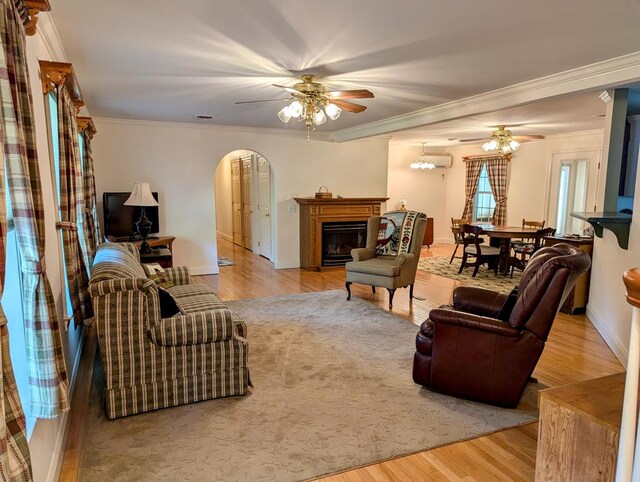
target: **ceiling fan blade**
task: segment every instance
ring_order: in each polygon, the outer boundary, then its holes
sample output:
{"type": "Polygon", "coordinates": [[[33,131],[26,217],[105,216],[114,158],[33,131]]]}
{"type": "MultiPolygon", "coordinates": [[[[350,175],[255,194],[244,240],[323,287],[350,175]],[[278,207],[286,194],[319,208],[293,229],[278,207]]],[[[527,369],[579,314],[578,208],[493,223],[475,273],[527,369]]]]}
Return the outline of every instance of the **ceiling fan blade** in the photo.
{"type": "Polygon", "coordinates": [[[476,142],[483,141],[488,139],[487,137],[483,137],[483,138],[463,139],[460,139],[459,142],[476,142]]]}
{"type": "Polygon", "coordinates": [[[281,98],[277,99],[272,99],[260,100],[244,101],[240,101],[234,103],[236,104],[244,104],[257,103],[264,102],[283,101],[287,101],[292,100],[289,98],[281,98]]]}
{"type": "Polygon", "coordinates": [[[304,93],[301,93],[301,92],[290,87],[280,85],[276,84],[271,84],[274,86],[285,90],[290,93],[294,94],[298,94],[299,95],[304,93]]]}
{"type": "Polygon", "coordinates": [[[541,135],[515,135],[514,134],[513,139],[520,141],[521,140],[527,141],[525,140],[540,140],[545,139],[545,136],[541,135]]]}
{"type": "Polygon", "coordinates": [[[328,96],[333,99],[358,98],[374,98],[374,94],[368,90],[364,89],[358,89],[356,90],[351,90],[337,91],[327,92],[328,96]]]}
{"type": "Polygon", "coordinates": [[[349,112],[358,113],[363,112],[367,107],[362,105],[336,99],[331,102],[336,105],[342,109],[349,112]]]}

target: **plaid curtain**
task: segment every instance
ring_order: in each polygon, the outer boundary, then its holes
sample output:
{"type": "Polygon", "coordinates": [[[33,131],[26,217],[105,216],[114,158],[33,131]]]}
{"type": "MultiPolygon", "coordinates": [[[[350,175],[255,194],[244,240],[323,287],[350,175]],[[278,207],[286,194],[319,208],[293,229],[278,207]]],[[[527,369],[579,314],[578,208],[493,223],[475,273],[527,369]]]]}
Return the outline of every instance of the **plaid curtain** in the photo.
{"type": "Polygon", "coordinates": [[[465,199],[465,204],[462,219],[473,219],[474,198],[477,191],[479,178],[484,160],[480,159],[467,159],[466,164],[465,199]]]}
{"type": "Polygon", "coordinates": [[[90,260],[90,253],[83,248],[78,231],[79,225],[83,224],[85,209],[82,167],[78,139],[78,130],[76,116],[76,109],[66,88],[61,86],[58,90],[58,114],[59,136],[59,199],[60,221],[55,226],[62,231],[63,248],[67,280],[75,327],[80,326],[87,320],[93,316],[88,290],[88,271],[84,260],[90,260]]]}
{"type": "Polygon", "coordinates": [[[507,185],[508,169],[509,161],[504,157],[501,156],[488,159],[486,163],[489,183],[491,187],[496,203],[492,222],[496,225],[506,225],[507,195],[507,185]]]}
{"type": "MultiPolygon", "coordinates": [[[[25,335],[33,416],[51,418],[68,409],[67,378],[53,297],[44,266],[44,213],[35,138],[26,54],[25,34],[20,12],[24,10],[24,4],[10,0],[0,0],[0,36],[2,43],[0,50],[0,101],[2,112],[0,119],[0,135],[3,158],[0,171],[0,291],[4,285],[6,229],[5,181],[8,186],[13,208],[13,216],[22,268],[25,335]]],[[[3,480],[32,480],[30,456],[26,436],[26,425],[13,374],[9,349],[7,320],[0,309],[0,423],[0,475],[3,480]]]]}
{"type": "Polygon", "coordinates": [[[84,191],[83,195],[84,203],[84,221],[81,227],[82,234],[80,240],[83,250],[85,266],[89,275],[95,253],[98,245],[101,239],[100,227],[98,218],[94,171],[91,147],[91,137],[86,130],[82,134],[84,141],[83,183],[84,191]]]}

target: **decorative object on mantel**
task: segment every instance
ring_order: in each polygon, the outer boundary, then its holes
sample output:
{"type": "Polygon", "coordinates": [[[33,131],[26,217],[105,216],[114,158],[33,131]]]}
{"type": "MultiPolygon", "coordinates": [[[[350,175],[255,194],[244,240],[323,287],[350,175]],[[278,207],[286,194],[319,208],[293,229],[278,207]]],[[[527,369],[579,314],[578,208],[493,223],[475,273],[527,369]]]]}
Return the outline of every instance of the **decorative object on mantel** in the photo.
{"type": "Polygon", "coordinates": [[[328,190],[327,186],[322,185],[324,186],[320,186],[319,190],[315,194],[315,198],[318,199],[331,199],[332,197],[332,193],[328,191],[328,190]],[[324,187],[325,191],[323,193],[322,190],[324,187]]]}
{"type": "Polygon", "coordinates": [[[355,113],[364,112],[366,106],[342,100],[349,98],[373,98],[374,94],[365,89],[334,91],[329,91],[324,84],[317,82],[315,75],[301,75],[302,82],[297,83],[290,87],[274,84],[272,85],[285,90],[290,94],[290,98],[236,102],[236,104],[246,104],[259,102],[280,101],[293,101],[278,112],[278,116],[282,122],[288,123],[292,119],[305,122],[307,129],[307,141],[310,141],[310,132],[320,125],[324,124],[328,117],[332,120],[337,120],[343,110],[355,113]]]}
{"type": "Polygon", "coordinates": [[[402,198],[399,202],[399,210],[404,211],[406,211],[407,210],[408,202],[406,199],[402,198]]]}
{"type": "Polygon", "coordinates": [[[426,158],[425,150],[425,146],[426,142],[422,142],[422,154],[418,156],[415,162],[411,163],[410,166],[411,169],[422,169],[420,170],[428,169],[430,170],[436,167],[433,162],[429,162],[426,158]]]}
{"type": "Polygon", "coordinates": [[[142,239],[142,243],[140,246],[140,254],[150,254],[151,250],[150,246],[146,240],[147,236],[149,235],[152,223],[147,217],[145,211],[145,207],[158,206],[158,202],[154,198],[150,189],[149,183],[143,182],[136,182],[129,198],[125,201],[124,205],[131,206],[137,206],[141,207],[141,215],[139,220],[136,224],[137,229],[142,239]]]}

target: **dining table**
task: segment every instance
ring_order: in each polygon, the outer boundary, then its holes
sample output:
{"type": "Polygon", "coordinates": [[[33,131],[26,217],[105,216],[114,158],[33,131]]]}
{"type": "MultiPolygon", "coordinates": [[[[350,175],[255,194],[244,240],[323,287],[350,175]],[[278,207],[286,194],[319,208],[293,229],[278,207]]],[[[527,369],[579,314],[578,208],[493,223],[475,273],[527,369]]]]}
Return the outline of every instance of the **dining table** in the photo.
{"type": "Polygon", "coordinates": [[[491,245],[499,247],[500,251],[498,272],[503,275],[509,275],[511,266],[511,239],[534,239],[538,229],[534,228],[524,228],[521,226],[512,226],[496,225],[489,223],[473,223],[474,225],[479,226],[483,229],[482,234],[489,236],[491,245]]]}

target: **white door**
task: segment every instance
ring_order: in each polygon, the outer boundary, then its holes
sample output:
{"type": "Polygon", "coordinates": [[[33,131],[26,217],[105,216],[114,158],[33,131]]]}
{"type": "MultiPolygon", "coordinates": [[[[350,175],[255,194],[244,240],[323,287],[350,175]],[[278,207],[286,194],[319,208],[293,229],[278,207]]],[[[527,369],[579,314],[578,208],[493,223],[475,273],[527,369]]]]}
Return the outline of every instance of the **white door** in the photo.
{"type": "Polygon", "coordinates": [[[249,250],[253,250],[253,206],[252,185],[253,181],[252,162],[252,156],[241,157],[242,167],[242,199],[243,221],[242,226],[243,242],[243,246],[249,250]]]}
{"type": "Polygon", "coordinates": [[[272,259],[271,246],[271,176],[270,165],[262,156],[258,156],[258,199],[259,221],[259,254],[271,260],[272,259]]]}
{"type": "Polygon", "coordinates": [[[600,155],[600,150],[595,151],[558,153],[553,154],[550,167],[546,221],[547,226],[555,227],[557,235],[570,234],[582,234],[585,223],[571,216],[571,212],[595,211],[600,155]]]}
{"type": "Polygon", "coordinates": [[[242,206],[242,188],[240,159],[231,160],[231,174],[232,184],[231,188],[232,194],[232,220],[233,242],[239,246],[243,246],[243,232],[242,227],[243,223],[242,206]]]}

